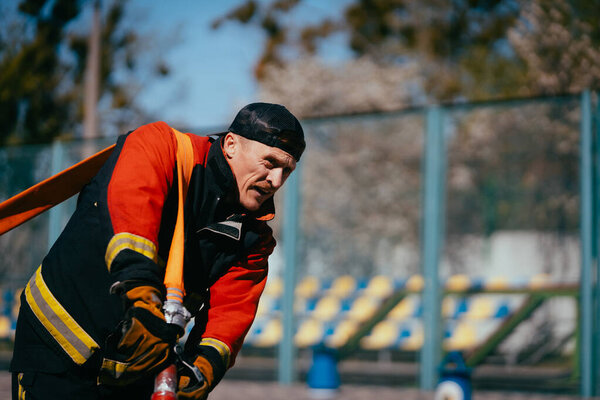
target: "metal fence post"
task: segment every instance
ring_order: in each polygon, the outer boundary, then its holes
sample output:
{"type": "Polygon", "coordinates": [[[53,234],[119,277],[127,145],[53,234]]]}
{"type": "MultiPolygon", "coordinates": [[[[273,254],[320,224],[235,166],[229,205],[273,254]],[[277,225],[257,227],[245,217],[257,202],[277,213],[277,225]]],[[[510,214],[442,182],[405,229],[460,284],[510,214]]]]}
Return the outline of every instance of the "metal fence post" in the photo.
{"type": "MultiPolygon", "coordinates": [[[[58,204],[49,210],[48,237],[47,249],[50,250],[50,249],[62,231],[62,224],[64,204],[58,204]]],[[[63,169],[64,161],[64,144],[59,140],[54,140],[51,149],[51,172],[50,176],[57,174],[63,169]]]]}
{"type": "Polygon", "coordinates": [[[581,397],[590,398],[593,394],[593,374],[593,356],[595,347],[593,341],[593,325],[594,313],[593,309],[592,240],[593,207],[592,200],[592,190],[593,174],[592,156],[591,97],[588,89],[581,94],[581,128],[580,151],[581,202],[580,221],[581,261],[580,291],[581,325],[580,353],[581,373],[581,397]]]}
{"type": "Polygon", "coordinates": [[[422,297],[423,309],[424,342],[420,356],[420,389],[425,390],[433,390],[437,382],[437,368],[441,358],[441,309],[440,288],[438,270],[440,255],[442,247],[442,236],[444,221],[444,196],[446,159],[445,143],[443,135],[443,110],[438,106],[433,106],[427,110],[425,139],[424,169],[422,231],[422,248],[421,253],[422,271],[425,283],[422,297]]]}
{"type": "Polygon", "coordinates": [[[600,393],[600,368],[597,367],[600,360],[600,254],[599,256],[600,248],[600,102],[598,98],[598,91],[595,96],[596,102],[596,107],[591,120],[595,130],[594,153],[595,160],[593,192],[594,199],[593,208],[594,219],[593,224],[593,238],[594,252],[593,254],[596,265],[596,284],[594,308],[594,336],[593,340],[596,347],[593,356],[596,357],[592,360],[595,369],[594,374],[595,383],[594,392],[596,396],[600,393]]]}
{"type": "Polygon", "coordinates": [[[284,287],[282,298],[282,338],[279,345],[278,368],[278,382],[283,385],[289,385],[294,382],[296,373],[295,369],[296,351],[294,344],[295,321],[294,310],[294,294],[296,283],[297,257],[298,252],[299,218],[301,198],[300,193],[301,171],[301,164],[299,164],[295,171],[287,180],[284,201],[283,239],[284,249],[284,269],[283,273],[284,287]]]}

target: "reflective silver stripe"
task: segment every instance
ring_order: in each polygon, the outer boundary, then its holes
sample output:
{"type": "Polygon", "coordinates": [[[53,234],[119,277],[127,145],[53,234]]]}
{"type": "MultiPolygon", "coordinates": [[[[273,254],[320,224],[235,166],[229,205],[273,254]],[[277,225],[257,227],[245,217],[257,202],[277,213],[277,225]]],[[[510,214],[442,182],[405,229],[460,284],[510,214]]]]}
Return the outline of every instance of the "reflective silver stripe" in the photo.
{"type": "Polygon", "coordinates": [[[98,345],[71,316],[51,293],[42,276],[40,267],[28,283],[25,290],[26,300],[29,306],[35,315],[47,330],[74,362],[80,365],[84,363],[99,347],[98,345]]]}
{"type": "Polygon", "coordinates": [[[223,342],[217,339],[213,338],[203,338],[199,344],[199,345],[204,346],[209,346],[214,348],[218,351],[222,358],[225,366],[227,368],[229,367],[230,351],[229,347],[223,342]]]}
{"type": "Polygon", "coordinates": [[[129,249],[137,252],[149,258],[155,262],[158,262],[157,251],[155,244],[149,240],[141,236],[125,232],[116,234],[112,237],[106,249],[105,258],[106,265],[109,271],[110,271],[112,263],[116,257],[122,250],[129,249]]]}

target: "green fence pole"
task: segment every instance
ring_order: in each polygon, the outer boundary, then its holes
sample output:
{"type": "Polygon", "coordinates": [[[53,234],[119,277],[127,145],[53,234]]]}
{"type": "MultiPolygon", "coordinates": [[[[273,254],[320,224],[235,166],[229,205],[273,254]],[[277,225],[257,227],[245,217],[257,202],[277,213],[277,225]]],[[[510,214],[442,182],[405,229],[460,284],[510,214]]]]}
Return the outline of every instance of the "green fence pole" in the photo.
{"type": "Polygon", "coordinates": [[[426,134],[424,162],[424,183],[423,187],[422,248],[421,254],[422,266],[422,271],[425,283],[422,295],[423,309],[424,342],[420,355],[420,389],[425,390],[433,390],[437,382],[437,368],[441,358],[441,301],[438,268],[442,244],[442,235],[444,220],[444,212],[445,156],[445,146],[443,134],[443,112],[440,107],[435,106],[428,109],[426,119],[426,134]]]}
{"type": "Polygon", "coordinates": [[[592,269],[592,228],[593,216],[592,193],[592,142],[591,119],[591,101],[590,92],[587,90],[582,93],[581,100],[581,132],[580,147],[581,209],[580,214],[581,266],[580,286],[581,328],[580,356],[581,370],[581,397],[590,398],[593,394],[594,383],[593,368],[593,356],[595,347],[593,341],[593,292],[592,269]]]}
{"type": "Polygon", "coordinates": [[[278,382],[283,385],[289,385],[294,382],[296,373],[295,368],[296,350],[294,344],[295,321],[294,310],[294,293],[296,284],[297,254],[299,230],[299,218],[301,198],[300,199],[301,164],[299,164],[295,171],[287,180],[284,201],[283,239],[284,249],[284,269],[283,273],[284,287],[282,298],[282,338],[279,345],[278,368],[278,382]]]}

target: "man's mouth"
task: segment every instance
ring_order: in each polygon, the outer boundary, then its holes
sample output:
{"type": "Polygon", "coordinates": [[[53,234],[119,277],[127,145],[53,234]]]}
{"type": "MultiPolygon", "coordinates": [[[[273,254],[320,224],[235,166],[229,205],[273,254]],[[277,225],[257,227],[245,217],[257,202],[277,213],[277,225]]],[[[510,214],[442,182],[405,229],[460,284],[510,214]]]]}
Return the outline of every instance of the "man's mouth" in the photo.
{"type": "Polygon", "coordinates": [[[262,196],[267,196],[272,194],[272,192],[266,189],[260,188],[262,187],[255,186],[254,189],[255,190],[262,196]]]}

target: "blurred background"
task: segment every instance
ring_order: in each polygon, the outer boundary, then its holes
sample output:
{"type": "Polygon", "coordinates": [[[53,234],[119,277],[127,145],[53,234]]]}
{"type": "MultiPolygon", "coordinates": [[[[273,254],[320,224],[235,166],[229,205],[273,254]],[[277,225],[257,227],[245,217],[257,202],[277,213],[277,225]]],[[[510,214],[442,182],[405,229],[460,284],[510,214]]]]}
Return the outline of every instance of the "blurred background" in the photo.
{"type": "MultiPolygon", "coordinates": [[[[309,145],[300,166],[278,198],[278,217],[273,224],[279,245],[271,259],[268,284],[237,364],[224,380],[272,381],[284,387],[306,381],[311,389],[336,389],[349,383],[434,392],[439,382],[460,375],[473,390],[519,391],[576,395],[586,398],[600,394],[600,320],[598,268],[600,110],[596,91],[600,88],[600,3],[596,0],[420,0],[296,0],[150,1],[4,0],[0,10],[0,202],[114,142],[117,136],[150,121],[163,120],[182,131],[204,134],[225,130],[241,106],[254,101],[280,102],[301,119],[309,145]],[[447,355],[458,355],[460,361],[445,362],[447,355]]],[[[0,237],[0,288],[1,292],[0,345],[9,358],[20,291],[66,223],[74,206],[74,198],[0,237]]]]}

